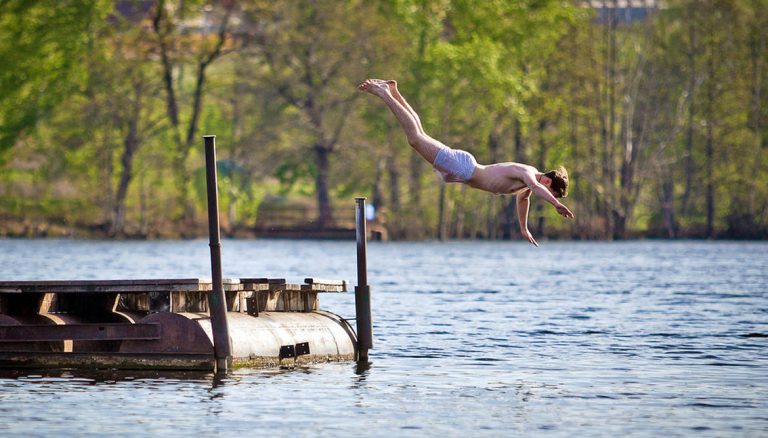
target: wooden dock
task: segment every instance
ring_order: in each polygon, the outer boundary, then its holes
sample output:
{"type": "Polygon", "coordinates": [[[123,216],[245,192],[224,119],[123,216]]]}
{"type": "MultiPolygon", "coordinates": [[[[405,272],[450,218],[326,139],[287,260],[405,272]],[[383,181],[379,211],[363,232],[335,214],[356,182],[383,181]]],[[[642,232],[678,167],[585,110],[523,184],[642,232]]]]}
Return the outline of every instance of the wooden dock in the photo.
{"type": "MultiPolygon", "coordinates": [[[[214,289],[211,280],[196,278],[174,279],[31,281],[0,281],[0,367],[62,367],[184,369],[212,369],[214,362],[207,295],[214,289]]],[[[342,338],[346,337],[349,348],[331,351],[317,351],[321,360],[347,360],[354,355],[354,333],[340,317],[320,311],[318,294],[347,292],[346,281],[305,278],[303,284],[292,284],[281,278],[222,279],[227,313],[241,333],[265,335],[259,324],[272,324],[286,318],[294,325],[297,318],[306,318],[305,324],[309,327],[315,324],[318,332],[326,331],[322,321],[333,321],[333,325],[344,328],[342,338]],[[323,314],[323,319],[315,316],[300,317],[310,313],[323,314]]],[[[282,358],[279,345],[274,344],[270,351],[240,350],[235,361],[244,364],[279,363],[282,358]]],[[[230,341],[233,345],[254,344],[252,339],[236,339],[238,330],[234,330],[230,341]]],[[[305,333],[306,340],[323,345],[327,340],[318,343],[317,334],[305,333]]],[[[286,358],[298,359],[294,345],[294,355],[286,358]]],[[[334,338],[333,342],[344,342],[334,338]]]]}

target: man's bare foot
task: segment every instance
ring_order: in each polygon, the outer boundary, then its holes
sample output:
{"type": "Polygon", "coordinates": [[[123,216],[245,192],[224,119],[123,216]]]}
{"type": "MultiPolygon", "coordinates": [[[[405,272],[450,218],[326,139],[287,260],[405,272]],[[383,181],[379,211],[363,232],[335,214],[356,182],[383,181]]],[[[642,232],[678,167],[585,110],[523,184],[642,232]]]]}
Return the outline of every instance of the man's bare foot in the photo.
{"type": "Polygon", "coordinates": [[[397,86],[397,81],[395,80],[386,80],[385,82],[389,88],[389,90],[393,97],[397,100],[402,104],[407,107],[405,100],[401,94],[400,94],[398,89],[397,86]]]}
{"type": "Polygon", "coordinates": [[[368,79],[361,84],[356,88],[360,91],[364,91],[381,97],[386,94],[390,93],[390,88],[386,81],[379,79],[368,79]]]}
{"type": "Polygon", "coordinates": [[[395,80],[386,80],[385,82],[388,86],[391,93],[395,96],[399,94],[399,90],[397,88],[397,81],[395,80]]]}

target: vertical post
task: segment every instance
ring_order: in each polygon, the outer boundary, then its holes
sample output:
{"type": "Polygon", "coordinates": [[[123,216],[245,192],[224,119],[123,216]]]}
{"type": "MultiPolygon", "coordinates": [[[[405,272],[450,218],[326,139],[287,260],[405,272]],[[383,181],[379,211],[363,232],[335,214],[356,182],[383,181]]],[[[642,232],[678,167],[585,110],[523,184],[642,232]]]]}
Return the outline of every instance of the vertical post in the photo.
{"type": "Polygon", "coordinates": [[[219,218],[218,207],[217,178],[215,143],[215,135],[205,135],[204,139],[206,163],[206,174],[210,246],[212,277],[212,290],[208,295],[208,301],[214,345],[214,351],[216,362],[217,370],[227,370],[231,364],[231,353],[225,294],[223,288],[219,218]]]}
{"type": "Polygon", "coordinates": [[[370,297],[370,289],[367,282],[366,239],[367,241],[366,222],[366,208],[365,203],[366,197],[356,198],[356,229],[357,251],[357,264],[358,284],[355,288],[356,319],[358,343],[358,361],[366,361],[368,358],[368,350],[373,347],[372,334],[372,327],[370,297]]]}

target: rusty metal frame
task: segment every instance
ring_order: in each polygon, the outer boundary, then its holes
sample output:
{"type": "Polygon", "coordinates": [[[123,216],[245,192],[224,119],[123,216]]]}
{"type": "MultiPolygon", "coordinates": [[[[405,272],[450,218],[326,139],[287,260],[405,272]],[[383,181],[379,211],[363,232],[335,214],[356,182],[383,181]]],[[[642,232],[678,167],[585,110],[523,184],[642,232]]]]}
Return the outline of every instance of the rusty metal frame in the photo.
{"type": "Polygon", "coordinates": [[[0,343],[58,341],[66,340],[85,341],[145,340],[160,340],[161,332],[160,324],[152,323],[131,324],[127,323],[106,323],[102,324],[34,325],[12,325],[0,326],[0,343]]]}

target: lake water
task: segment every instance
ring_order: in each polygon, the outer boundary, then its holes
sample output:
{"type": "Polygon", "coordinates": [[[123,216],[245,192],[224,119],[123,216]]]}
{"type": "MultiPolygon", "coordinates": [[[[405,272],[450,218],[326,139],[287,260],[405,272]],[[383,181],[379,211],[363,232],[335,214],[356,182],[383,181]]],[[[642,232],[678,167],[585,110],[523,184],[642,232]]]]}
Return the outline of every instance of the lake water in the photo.
{"type": "MultiPolygon", "coordinates": [[[[292,369],[238,370],[227,375],[119,372],[31,371],[0,373],[0,436],[198,435],[345,436],[768,436],[768,243],[642,241],[638,242],[542,242],[540,249],[520,242],[373,242],[368,247],[369,281],[372,291],[375,344],[368,366],[345,363],[320,364],[292,369]]],[[[139,242],[47,240],[0,240],[0,280],[210,277],[208,240],[139,242]]],[[[313,277],[356,280],[355,242],[267,240],[224,240],[223,249],[224,277],[282,277],[294,282],[313,277]]],[[[323,294],[320,307],[353,319],[355,298],[350,294],[323,294]]]]}

